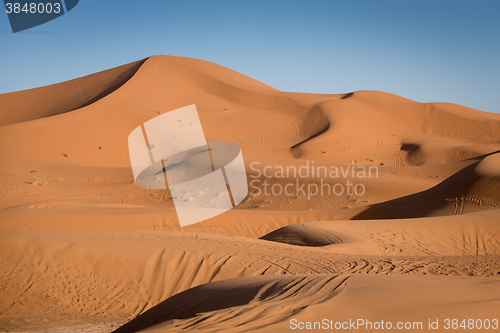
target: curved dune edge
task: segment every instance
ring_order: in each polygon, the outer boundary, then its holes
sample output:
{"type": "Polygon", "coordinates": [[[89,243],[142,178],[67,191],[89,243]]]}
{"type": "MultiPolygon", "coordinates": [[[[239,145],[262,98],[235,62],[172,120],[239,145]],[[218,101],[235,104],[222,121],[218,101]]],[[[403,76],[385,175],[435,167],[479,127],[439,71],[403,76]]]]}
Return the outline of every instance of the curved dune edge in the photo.
{"type": "Polygon", "coordinates": [[[337,235],[329,232],[324,228],[317,228],[316,224],[312,223],[300,223],[284,227],[273,231],[259,238],[261,239],[293,245],[304,246],[323,246],[335,244],[341,244],[345,241],[337,235]]]}
{"type": "Polygon", "coordinates": [[[387,219],[394,218],[416,218],[428,216],[458,215],[476,211],[500,208],[500,173],[496,170],[500,170],[500,153],[495,152],[485,157],[481,160],[459,171],[432,188],[425,191],[367,207],[366,209],[351,219],[358,220],[387,219]]]}
{"type": "MultiPolygon", "coordinates": [[[[403,251],[382,252],[395,243],[389,238],[374,236],[370,246],[366,246],[362,255],[354,246],[350,255],[347,247],[339,251],[335,248],[344,244],[327,246],[322,248],[302,247],[240,237],[201,233],[162,231],[63,231],[59,230],[45,231],[5,230],[0,232],[0,287],[0,330],[38,329],[82,325],[90,322],[109,327],[129,321],[172,296],[191,288],[219,280],[219,285],[232,285],[228,278],[269,276],[269,279],[293,278],[298,275],[310,275],[312,279],[342,275],[384,275],[404,277],[408,275],[443,275],[444,281],[455,276],[474,277],[473,282],[485,277],[497,282],[500,275],[500,255],[451,255],[445,252],[425,255],[425,248],[403,242],[396,243],[403,251]]],[[[366,285],[363,294],[372,293],[371,287],[366,285]]],[[[400,236],[407,241],[412,232],[400,236]]],[[[242,285],[241,295],[249,295],[242,285]]],[[[349,246],[350,240],[341,235],[349,246]]],[[[473,238],[466,241],[473,245],[473,238]]]]}
{"type": "Polygon", "coordinates": [[[304,326],[309,322],[339,322],[361,319],[372,322],[383,320],[390,323],[406,322],[417,323],[414,329],[428,329],[429,320],[443,322],[443,318],[470,317],[481,319],[492,318],[500,306],[500,280],[473,278],[405,276],[401,275],[376,276],[324,275],[295,275],[290,277],[268,276],[239,278],[212,283],[191,289],[170,298],[114,331],[116,333],[151,332],[177,332],[181,330],[202,330],[206,332],[243,332],[255,330],[270,332],[287,330],[302,322],[304,326]]]}
{"type": "Polygon", "coordinates": [[[294,245],[309,246],[328,246],[330,250],[340,254],[380,255],[500,255],[500,209],[466,214],[459,216],[430,217],[417,219],[378,220],[334,221],[309,222],[286,226],[261,237],[264,240],[294,245]]]}
{"type": "Polygon", "coordinates": [[[145,59],[90,75],[56,84],[12,93],[0,94],[0,104],[4,109],[10,111],[0,114],[0,126],[8,125],[63,114],[92,104],[110,94],[118,89],[134,76],[146,59],[145,59]]]}
{"type": "MultiPolygon", "coordinates": [[[[188,326],[208,331],[251,330],[265,323],[265,330],[286,331],[291,313],[299,320],[366,318],[390,320],[428,320],[434,313],[482,318],[498,307],[497,283],[500,275],[499,185],[500,115],[446,103],[420,103],[385,92],[357,91],[346,94],[310,94],[282,92],[232,70],[202,60],[165,56],[154,56],[141,61],[55,85],[0,96],[0,104],[8,110],[0,115],[0,245],[0,330],[76,331],[78,326],[95,324],[94,330],[110,331],[130,320],[148,327],[153,321],[140,314],[155,313],[159,330],[175,331],[188,326]],[[261,179],[266,167],[293,166],[297,168],[311,166],[378,167],[378,177],[362,180],[367,190],[363,196],[322,194],[307,198],[307,194],[277,195],[254,193],[235,209],[198,224],[180,229],[169,191],[143,190],[133,183],[127,144],[128,135],[136,127],[162,113],[196,103],[207,141],[238,143],[245,159],[249,180],[261,179]],[[212,295],[225,296],[224,308],[212,295]],[[177,302],[179,312],[169,307],[177,302]],[[241,303],[231,303],[233,295],[241,303]]],[[[295,177],[271,178],[272,183],[284,186],[295,177]]],[[[345,179],[329,179],[330,184],[345,180],[360,182],[348,174],[345,179]]],[[[307,182],[320,181],[314,175],[307,182]]]]}

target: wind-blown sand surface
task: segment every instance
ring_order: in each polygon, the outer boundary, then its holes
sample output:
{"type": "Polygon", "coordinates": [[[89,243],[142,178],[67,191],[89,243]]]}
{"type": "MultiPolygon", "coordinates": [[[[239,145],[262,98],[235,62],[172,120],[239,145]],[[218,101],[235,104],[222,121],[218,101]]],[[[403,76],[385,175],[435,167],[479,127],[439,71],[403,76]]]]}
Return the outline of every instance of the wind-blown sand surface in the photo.
{"type": "MultiPolygon", "coordinates": [[[[69,332],[175,332],[182,329],[237,332],[258,330],[272,332],[290,330],[292,320],[305,323],[326,319],[338,322],[361,319],[377,322],[422,322],[424,332],[429,322],[438,320],[442,331],[445,319],[500,319],[500,115],[446,103],[420,103],[384,92],[368,91],[331,95],[282,92],[221,66],[195,59],[155,56],[145,60],[51,86],[0,95],[0,331],[69,332]],[[274,174],[281,167],[376,167],[379,175],[369,178],[347,177],[323,179],[330,184],[348,181],[366,186],[363,195],[267,195],[250,186],[249,195],[237,208],[205,221],[181,228],[168,190],[145,190],[134,184],[126,140],[133,129],[161,113],[195,103],[208,142],[223,141],[240,145],[250,181],[265,181],[263,171],[274,174]]],[[[296,179],[291,175],[266,180],[272,184],[296,183],[296,179]]],[[[320,183],[318,175],[301,181],[320,183]]]]}

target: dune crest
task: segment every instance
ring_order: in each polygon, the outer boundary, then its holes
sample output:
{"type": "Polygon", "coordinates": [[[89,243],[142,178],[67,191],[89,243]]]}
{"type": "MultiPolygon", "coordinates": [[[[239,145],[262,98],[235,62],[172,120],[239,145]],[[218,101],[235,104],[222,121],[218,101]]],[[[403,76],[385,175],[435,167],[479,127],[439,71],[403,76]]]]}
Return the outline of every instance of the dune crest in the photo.
{"type": "Polygon", "coordinates": [[[0,104],[3,110],[8,111],[0,113],[0,126],[33,120],[57,115],[79,109],[91,104],[108,95],[118,89],[130,79],[131,79],[140,67],[147,60],[145,59],[87,76],[64,82],[48,86],[16,92],[0,94],[0,104]]]}
{"type": "Polygon", "coordinates": [[[70,331],[163,332],[190,329],[210,332],[277,331],[290,329],[291,322],[313,322],[326,318],[339,322],[355,318],[413,321],[442,320],[435,315],[491,319],[498,310],[500,265],[500,115],[448,103],[421,103],[385,92],[358,91],[335,94],[286,93],[219,65],[196,59],[167,56],[154,56],[123,66],[54,85],[0,95],[0,266],[0,330],[42,332],[57,329],[70,331]],[[195,103],[207,142],[231,142],[241,147],[251,193],[234,210],[186,227],[180,227],[170,190],[145,190],[134,183],[127,144],[130,131],[158,115],[195,103]],[[264,182],[279,187],[315,184],[365,186],[364,194],[294,192],[276,194],[264,188],[264,182]],[[335,167],[339,170],[340,178],[310,172],[335,167]],[[278,173],[286,168],[307,170],[307,176],[278,173]],[[352,170],[373,169],[372,177],[358,177],[352,170]]]}

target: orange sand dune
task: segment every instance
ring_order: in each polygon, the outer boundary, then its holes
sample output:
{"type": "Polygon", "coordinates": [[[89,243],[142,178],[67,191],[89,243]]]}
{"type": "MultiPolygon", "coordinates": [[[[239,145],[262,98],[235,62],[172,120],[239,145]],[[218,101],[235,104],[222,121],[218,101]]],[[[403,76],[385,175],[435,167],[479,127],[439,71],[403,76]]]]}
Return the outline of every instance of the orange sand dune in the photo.
{"type": "Polygon", "coordinates": [[[0,113],[0,126],[33,120],[65,113],[87,106],[109,94],[119,88],[132,77],[145,60],[142,60],[88,76],[57,84],[28,90],[5,94],[0,94],[0,104],[5,112],[0,113]]]}
{"type": "Polygon", "coordinates": [[[268,276],[235,279],[212,283],[191,289],[168,299],[115,331],[117,333],[139,332],[146,328],[148,332],[176,332],[186,329],[210,332],[244,332],[249,330],[267,332],[287,331],[291,329],[308,328],[317,331],[335,329],[336,323],[357,322],[354,327],[349,324],[344,325],[344,331],[370,331],[384,320],[386,331],[389,326],[396,332],[398,323],[408,324],[407,329],[418,330],[429,330],[429,321],[441,323],[441,329],[447,324],[442,318],[472,316],[476,318],[487,319],[492,307],[499,307],[500,281],[482,278],[432,277],[361,275],[295,275],[290,277],[268,276]],[[382,298],[385,303],[375,306],[382,298]],[[441,288],[445,282],[448,288],[441,288]],[[407,302],[406,299],[412,299],[412,303],[407,302]]]}
{"type": "MultiPolygon", "coordinates": [[[[212,281],[222,281],[237,277],[267,275],[282,277],[304,274],[315,276],[319,274],[379,274],[381,280],[389,274],[398,276],[410,274],[476,277],[488,277],[496,281],[500,274],[499,243],[494,234],[495,220],[498,216],[498,211],[484,216],[462,216],[457,227],[450,218],[439,218],[439,226],[429,231],[435,220],[424,221],[424,227],[413,226],[411,220],[405,220],[400,227],[393,222],[365,221],[374,225],[368,228],[357,220],[352,227],[348,222],[320,222],[328,225],[306,225],[309,229],[323,231],[325,235],[337,235],[342,243],[321,247],[305,247],[240,237],[203,233],[160,231],[3,231],[0,235],[0,257],[2,264],[1,287],[2,329],[8,330],[50,327],[64,323],[71,325],[86,323],[115,325],[133,318],[179,292],[212,281]],[[459,230],[469,230],[475,223],[480,227],[475,234],[472,230],[463,238],[459,230]],[[372,230],[388,230],[370,237],[372,230]],[[491,246],[492,238],[497,247],[491,246]],[[392,226],[396,235],[389,231],[392,226]],[[476,244],[476,235],[481,242],[476,244]]],[[[366,301],[376,305],[377,299],[366,301]]],[[[361,314],[353,311],[352,316],[361,314]]]]}
{"type": "Polygon", "coordinates": [[[352,218],[356,219],[404,218],[415,217],[449,215],[457,215],[466,212],[500,208],[500,152],[487,156],[483,160],[461,170],[429,190],[371,206],[364,211],[352,218]]]}
{"type": "Polygon", "coordinates": [[[378,220],[341,221],[325,221],[294,224],[274,231],[262,237],[260,239],[304,246],[330,246],[329,250],[341,253],[369,255],[440,255],[444,256],[455,255],[500,255],[500,244],[498,236],[498,225],[500,217],[500,209],[496,209],[485,212],[478,212],[455,216],[448,216],[416,219],[378,220]]]}
{"type": "Polygon", "coordinates": [[[177,331],[182,328],[209,331],[280,331],[290,329],[290,319],[313,322],[325,318],[338,321],[360,318],[373,320],[414,321],[442,320],[449,318],[493,319],[500,311],[497,292],[500,273],[500,115],[447,103],[420,103],[385,92],[365,91],[337,94],[311,94],[283,92],[221,66],[201,60],[167,56],[155,56],[137,62],[51,86],[0,95],[0,313],[0,330],[44,332],[48,330],[96,332],[109,331],[130,332],[146,329],[156,332],[177,331]],[[238,207],[218,216],[181,229],[169,190],[145,190],[133,182],[127,140],[132,129],[160,114],[195,103],[208,142],[233,142],[241,148],[247,172],[250,194],[238,207]],[[309,190],[292,194],[265,192],[263,181],[283,187],[300,179],[300,186],[347,183],[364,186],[364,193],[313,193],[309,190]],[[349,170],[338,177],[317,173],[320,168],[349,170]],[[307,170],[307,178],[278,172],[287,168],[307,170]],[[359,177],[359,168],[374,171],[370,177],[359,177]]]}

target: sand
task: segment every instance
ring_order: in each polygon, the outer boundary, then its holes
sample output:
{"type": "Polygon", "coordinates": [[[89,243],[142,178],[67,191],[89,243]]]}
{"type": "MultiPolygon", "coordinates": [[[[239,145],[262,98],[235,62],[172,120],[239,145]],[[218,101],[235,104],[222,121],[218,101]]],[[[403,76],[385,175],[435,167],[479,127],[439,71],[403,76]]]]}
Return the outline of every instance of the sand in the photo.
{"type": "MultiPolygon", "coordinates": [[[[420,103],[385,92],[370,91],[336,94],[309,94],[282,92],[222,66],[200,60],[167,56],[157,56],[60,84],[0,95],[0,330],[14,332],[176,332],[182,329],[211,332],[286,331],[326,320],[333,325],[359,319],[374,323],[421,322],[425,332],[430,322],[438,322],[438,331],[445,331],[446,319],[500,320],[500,115],[447,103],[420,103]],[[181,229],[169,190],[145,190],[134,184],[126,141],[131,131],[144,122],[161,114],[190,104],[196,104],[207,142],[224,141],[239,144],[245,161],[248,181],[258,185],[238,207],[213,218],[181,229]],[[347,181],[365,186],[364,195],[257,193],[265,171],[274,175],[267,182],[284,186],[297,180],[292,175],[276,178],[279,167],[307,168],[311,171],[319,166],[346,168],[376,168],[377,176],[362,179],[349,173],[339,179],[311,175],[303,182],[334,184],[347,181]]],[[[368,326],[355,330],[351,326],[341,331],[371,331],[368,326]]]]}

